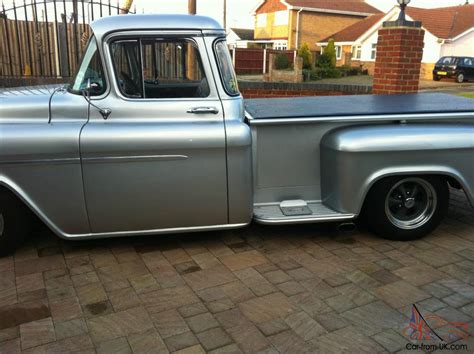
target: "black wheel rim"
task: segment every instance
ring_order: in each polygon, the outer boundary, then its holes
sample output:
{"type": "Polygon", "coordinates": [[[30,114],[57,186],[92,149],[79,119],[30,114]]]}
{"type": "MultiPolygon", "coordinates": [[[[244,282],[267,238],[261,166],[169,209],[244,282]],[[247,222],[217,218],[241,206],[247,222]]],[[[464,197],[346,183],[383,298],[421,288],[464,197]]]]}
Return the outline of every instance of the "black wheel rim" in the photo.
{"type": "Polygon", "coordinates": [[[387,195],[385,205],[386,216],[393,225],[401,229],[410,230],[418,228],[426,224],[431,219],[435,212],[437,204],[437,197],[436,192],[432,185],[426,181],[420,178],[408,178],[400,181],[395,184],[387,195]]]}

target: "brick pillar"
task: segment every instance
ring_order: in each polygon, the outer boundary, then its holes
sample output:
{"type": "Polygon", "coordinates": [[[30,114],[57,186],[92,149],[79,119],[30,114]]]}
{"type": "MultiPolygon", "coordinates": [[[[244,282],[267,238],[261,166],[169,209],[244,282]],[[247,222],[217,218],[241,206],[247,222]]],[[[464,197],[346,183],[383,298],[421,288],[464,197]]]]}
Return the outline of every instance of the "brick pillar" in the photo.
{"type": "Polygon", "coordinates": [[[418,27],[412,27],[391,26],[380,29],[378,34],[377,53],[374,72],[373,94],[391,94],[414,93],[418,92],[421,65],[424,43],[424,30],[418,27]]]}

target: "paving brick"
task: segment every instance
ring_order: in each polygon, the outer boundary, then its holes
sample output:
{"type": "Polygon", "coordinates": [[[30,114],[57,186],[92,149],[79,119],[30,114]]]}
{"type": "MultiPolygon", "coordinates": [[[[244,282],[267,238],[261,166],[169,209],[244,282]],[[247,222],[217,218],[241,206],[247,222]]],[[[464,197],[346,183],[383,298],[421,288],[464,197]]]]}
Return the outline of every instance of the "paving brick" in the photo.
{"type": "Polygon", "coordinates": [[[173,352],[199,344],[198,340],[192,332],[187,332],[185,333],[170,337],[164,340],[167,347],[170,352],[173,352]]]}
{"type": "Polygon", "coordinates": [[[229,328],[227,331],[236,343],[243,351],[248,353],[253,352],[259,352],[264,350],[270,347],[271,345],[270,343],[265,337],[255,326],[250,324],[251,325],[240,326],[229,328]]]}
{"type": "Polygon", "coordinates": [[[241,252],[241,253],[220,257],[220,261],[225,265],[231,270],[234,271],[255,266],[266,263],[267,259],[259,252],[254,250],[253,251],[241,252]]]}
{"type": "Polygon", "coordinates": [[[405,338],[398,333],[393,330],[387,330],[376,334],[371,338],[383,347],[389,352],[393,353],[405,348],[408,342],[407,338],[405,338]]]}
{"type": "Polygon", "coordinates": [[[56,337],[53,323],[51,318],[46,318],[36,321],[30,322],[20,325],[21,346],[23,350],[56,341],[56,337]]]}
{"type": "Polygon", "coordinates": [[[197,315],[202,313],[207,312],[207,308],[200,302],[192,304],[183,306],[178,309],[178,310],[182,317],[186,318],[189,317],[197,315]]]}
{"type": "Polygon", "coordinates": [[[141,305],[141,302],[134,290],[135,289],[129,288],[119,289],[108,294],[109,301],[110,301],[116,313],[117,312],[122,311],[127,309],[136,307],[141,305]]]}
{"type": "Polygon", "coordinates": [[[201,345],[197,344],[199,345],[195,345],[176,351],[172,353],[176,354],[205,354],[206,352],[201,345]]]}
{"type": "Polygon", "coordinates": [[[269,336],[277,334],[284,331],[288,330],[289,328],[288,324],[282,319],[277,319],[270,321],[261,323],[256,326],[260,329],[260,330],[265,336],[269,336]]]}
{"type": "Polygon", "coordinates": [[[330,332],[349,326],[349,322],[346,320],[341,316],[340,315],[333,312],[326,312],[328,313],[324,313],[318,314],[314,316],[315,320],[319,323],[329,332],[330,332]]]}
{"type": "Polygon", "coordinates": [[[315,348],[314,352],[329,353],[338,353],[342,352],[349,353],[374,353],[383,351],[383,347],[373,340],[357,330],[356,328],[349,326],[322,336],[315,341],[313,341],[315,348]]]}
{"type": "Polygon", "coordinates": [[[81,304],[85,305],[99,302],[104,301],[108,299],[107,295],[101,283],[92,283],[94,284],[89,284],[76,288],[77,295],[81,304]]]}
{"type": "Polygon", "coordinates": [[[202,332],[210,329],[216,327],[220,326],[219,325],[215,318],[209,313],[204,313],[202,314],[187,318],[186,321],[193,332],[196,333],[202,332]]]}
{"type": "Polygon", "coordinates": [[[441,272],[430,266],[419,264],[421,265],[417,265],[405,267],[393,271],[393,273],[413,285],[418,286],[423,285],[442,279],[447,276],[441,272]]]}
{"type": "Polygon", "coordinates": [[[306,341],[310,341],[314,339],[327,332],[319,323],[314,320],[306,313],[301,311],[302,312],[296,312],[286,317],[285,320],[286,324],[301,338],[306,341]]]}
{"type": "Polygon", "coordinates": [[[374,293],[381,299],[389,304],[395,308],[399,308],[403,306],[411,304],[415,304],[425,299],[430,297],[430,295],[418,288],[405,281],[401,281],[392,283],[382,286],[378,288],[374,289],[374,293]]]}
{"type": "Polygon", "coordinates": [[[110,354],[114,353],[121,354],[127,354],[132,353],[132,351],[128,343],[127,339],[122,337],[123,338],[118,338],[103,342],[98,345],[97,349],[97,353],[100,354],[106,354],[110,353],[110,354]]]}
{"type": "Polygon", "coordinates": [[[153,329],[142,333],[132,334],[128,336],[128,341],[133,352],[137,354],[146,354],[151,353],[155,354],[168,353],[168,349],[162,339],[157,332],[153,329]]]}
{"type": "Polygon", "coordinates": [[[379,301],[355,308],[342,313],[343,318],[350,322],[361,332],[369,336],[373,335],[381,331],[391,329],[400,331],[406,324],[406,319],[397,311],[391,308],[384,303],[379,301]]]}
{"type": "Polygon", "coordinates": [[[190,330],[185,320],[181,316],[178,311],[173,309],[173,310],[164,311],[156,314],[151,315],[152,320],[161,337],[166,338],[180,334],[188,332],[190,330]]]}
{"type": "Polygon", "coordinates": [[[162,289],[150,293],[142,294],[139,296],[142,302],[146,308],[148,312],[155,313],[171,309],[180,307],[198,302],[200,301],[195,294],[188,287],[184,286],[180,286],[178,287],[162,289]]]}
{"type": "Polygon", "coordinates": [[[276,291],[276,288],[269,282],[257,271],[253,268],[245,268],[234,273],[250,290],[258,296],[262,296],[276,291]]]}
{"type": "Polygon", "coordinates": [[[238,354],[243,353],[240,349],[236,344],[232,344],[210,351],[209,354],[238,354]]]}
{"type": "Polygon", "coordinates": [[[217,266],[213,268],[210,268],[195,272],[183,275],[183,278],[190,287],[194,290],[200,290],[220,285],[236,280],[236,277],[226,267],[222,266],[217,266]]]}
{"type": "Polygon", "coordinates": [[[314,353],[315,349],[313,345],[308,342],[303,340],[302,338],[291,331],[286,331],[274,335],[269,337],[269,341],[273,344],[280,353],[314,353]]]}
{"type": "Polygon", "coordinates": [[[87,334],[88,330],[85,320],[81,318],[63,322],[55,324],[55,328],[56,336],[57,340],[61,340],[61,339],[73,337],[81,335],[87,334]]]}
{"type": "Polygon", "coordinates": [[[130,309],[118,313],[114,313],[86,320],[92,338],[96,343],[133,334],[145,332],[153,328],[153,325],[145,309],[140,307],[138,308],[130,309]]]}
{"type": "Polygon", "coordinates": [[[287,282],[278,284],[277,286],[286,296],[290,296],[298,294],[305,292],[306,289],[296,281],[289,281],[287,282]]]}
{"type": "Polygon", "coordinates": [[[197,334],[197,337],[206,351],[209,351],[232,343],[232,341],[228,334],[220,328],[214,328],[202,332],[197,334]]]}
{"type": "Polygon", "coordinates": [[[276,293],[249,300],[240,304],[239,307],[244,315],[253,322],[258,323],[269,321],[279,317],[287,316],[288,315],[295,310],[295,308],[288,299],[288,298],[280,293],[276,293]]]}
{"type": "Polygon", "coordinates": [[[445,303],[452,307],[458,308],[468,304],[472,301],[471,300],[459,294],[453,294],[451,295],[446,297],[442,299],[445,303]]]}

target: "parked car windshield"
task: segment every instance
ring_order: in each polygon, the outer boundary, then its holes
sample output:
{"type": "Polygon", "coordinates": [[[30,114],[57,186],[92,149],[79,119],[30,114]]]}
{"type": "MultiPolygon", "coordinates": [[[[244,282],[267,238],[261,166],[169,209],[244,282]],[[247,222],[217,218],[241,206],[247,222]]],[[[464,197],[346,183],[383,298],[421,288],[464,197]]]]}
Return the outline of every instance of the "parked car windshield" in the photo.
{"type": "Polygon", "coordinates": [[[458,59],[459,58],[451,57],[442,57],[437,63],[437,64],[444,65],[453,65],[457,63],[458,59]]]}
{"type": "Polygon", "coordinates": [[[89,80],[91,84],[95,84],[94,89],[90,91],[91,96],[96,96],[105,92],[105,83],[103,67],[98,50],[96,41],[94,37],[91,37],[86,51],[83,58],[70,89],[74,93],[78,93],[87,88],[89,80]]]}
{"type": "Polygon", "coordinates": [[[230,54],[225,41],[223,40],[218,40],[215,45],[215,52],[217,59],[219,69],[221,78],[225,90],[230,96],[235,96],[239,95],[239,91],[237,81],[230,54]]]}

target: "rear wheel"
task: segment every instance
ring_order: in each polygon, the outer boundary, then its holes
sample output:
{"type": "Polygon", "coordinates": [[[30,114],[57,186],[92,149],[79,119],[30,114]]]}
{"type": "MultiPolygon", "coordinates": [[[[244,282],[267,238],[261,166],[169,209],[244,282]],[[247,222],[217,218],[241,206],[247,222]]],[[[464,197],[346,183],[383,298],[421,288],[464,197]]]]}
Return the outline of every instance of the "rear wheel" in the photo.
{"type": "Polygon", "coordinates": [[[0,257],[10,255],[23,241],[28,233],[29,227],[29,215],[24,206],[17,200],[9,195],[0,195],[0,257]]]}
{"type": "Polygon", "coordinates": [[[437,177],[393,177],[382,180],[375,185],[370,192],[367,201],[367,209],[368,221],[370,229],[381,237],[393,240],[411,240],[420,238],[430,233],[439,225],[447,210],[449,202],[449,190],[446,182],[437,177]]]}
{"type": "Polygon", "coordinates": [[[463,73],[459,73],[458,75],[457,73],[456,80],[459,83],[463,83],[465,81],[465,77],[463,73]]]}

